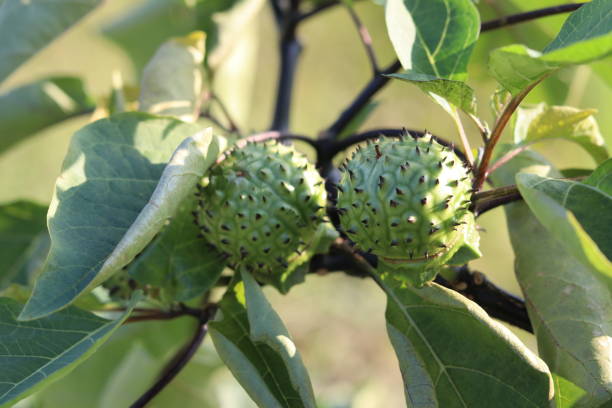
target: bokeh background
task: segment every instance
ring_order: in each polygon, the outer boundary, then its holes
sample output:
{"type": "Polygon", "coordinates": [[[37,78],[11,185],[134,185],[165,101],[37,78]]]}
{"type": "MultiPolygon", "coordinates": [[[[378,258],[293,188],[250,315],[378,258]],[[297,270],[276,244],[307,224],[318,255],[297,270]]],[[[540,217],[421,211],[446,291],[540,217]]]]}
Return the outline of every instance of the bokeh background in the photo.
{"type": "MultiPolygon", "coordinates": [[[[395,358],[387,338],[384,320],[384,296],[372,282],[335,273],[324,276],[312,276],[285,296],[266,288],[267,295],[286,323],[308,367],[321,407],[404,407],[403,386],[395,358]]],[[[48,389],[20,403],[19,407],[127,407],[155,378],[169,358],[189,337],[193,322],[186,318],[170,322],[132,324],[123,328],[87,362],[48,389]]],[[[313,136],[332,122],[370,78],[370,67],[346,9],[338,6],[299,26],[299,37],[304,46],[297,75],[291,113],[291,131],[313,136]]],[[[102,34],[103,28],[123,17],[127,11],[139,6],[143,1],[107,0],[96,11],[24,65],[0,87],[0,92],[48,75],[65,74],[83,77],[90,92],[102,98],[110,93],[112,72],[119,71],[127,84],[138,85],[139,69],[122,49],[102,34]]],[[[277,34],[270,10],[266,7],[253,22],[243,28],[244,35],[230,60],[217,75],[216,88],[245,131],[265,130],[271,121],[278,68],[277,34]]],[[[90,119],[79,117],[49,128],[0,156],[0,203],[24,198],[47,204],[72,134],[90,119]]],[[[150,406],[155,407],[250,407],[254,406],[219,361],[208,339],[192,363],[150,406]]],[[[597,118],[606,141],[611,142],[612,119],[610,59],[593,65],[564,70],[544,82],[527,98],[527,104],[545,101],[550,104],[599,109],[597,118]]],[[[456,132],[448,116],[414,86],[394,81],[375,98],[380,104],[362,128],[401,127],[427,130],[457,142],[456,132]]],[[[558,31],[566,16],[558,16],[482,35],[472,58],[469,83],[477,90],[480,114],[492,123],[489,99],[497,84],[487,73],[487,56],[490,49],[519,41],[535,49],[542,49],[558,31]]],[[[515,294],[521,294],[513,275],[513,257],[501,208],[481,216],[483,258],[473,263],[473,268],[484,272],[495,282],[515,294]]],[[[383,8],[369,1],[358,1],[355,8],[370,31],[382,66],[395,58],[384,25],[383,8]]],[[[560,140],[537,148],[559,167],[593,167],[593,162],[579,147],[560,140]]],[[[563,3],[549,0],[481,0],[479,6],[484,20],[515,12],[563,3]]],[[[131,39],[142,44],[143,53],[156,49],[156,35],[131,39]]],[[[534,338],[528,333],[512,328],[526,344],[535,350],[534,338]]],[[[479,143],[477,131],[466,122],[473,146],[479,143]]]]}

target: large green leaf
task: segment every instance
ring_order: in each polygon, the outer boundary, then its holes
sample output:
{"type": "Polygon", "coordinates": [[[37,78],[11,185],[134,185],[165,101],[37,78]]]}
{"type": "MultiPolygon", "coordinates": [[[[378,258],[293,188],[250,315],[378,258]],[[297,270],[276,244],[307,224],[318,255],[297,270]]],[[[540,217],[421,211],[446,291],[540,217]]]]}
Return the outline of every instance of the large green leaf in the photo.
{"type": "Polygon", "coordinates": [[[125,320],[140,297],[137,292],[124,314],[115,320],[107,320],[85,311],[72,307],[34,322],[20,322],[16,318],[21,308],[20,304],[10,299],[0,298],[0,367],[0,406],[9,407],[18,400],[60,378],[70,372],[77,365],[91,355],[125,320]]]}
{"type": "Polygon", "coordinates": [[[404,382],[407,405],[411,407],[487,407],[550,407],[553,396],[553,384],[547,366],[513,335],[506,327],[490,318],[479,306],[455,292],[431,282],[419,289],[401,283],[391,276],[383,276],[381,283],[387,294],[387,307],[386,314],[389,337],[398,357],[404,382]]]}
{"type": "Polygon", "coordinates": [[[203,82],[203,72],[202,63],[204,58],[205,34],[200,31],[196,31],[186,36],[169,40],[162,44],[144,70],[141,84],[140,103],[139,110],[147,112],[175,116],[184,121],[193,122],[199,117],[199,112],[203,82]]]}
{"type": "MultiPolygon", "coordinates": [[[[553,372],[562,376],[586,392],[579,406],[586,407],[598,406],[612,398],[612,365],[610,359],[612,352],[612,297],[609,290],[598,278],[595,272],[579,261],[538,220],[523,201],[505,205],[511,242],[515,252],[515,271],[525,297],[528,310],[537,338],[540,355],[547,363],[553,372]]],[[[544,176],[559,176],[544,159],[532,152],[524,152],[497,170],[492,176],[496,185],[506,185],[514,182],[515,176],[519,171],[544,176]]]]}
{"type": "Polygon", "coordinates": [[[26,138],[47,127],[76,115],[92,111],[95,105],[92,99],[87,93],[81,80],[74,77],[53,77],[36,81],[8,91],[0,96],[0,153],[26,138]]]}
{"type": "Polygon", "coordinates": [[[571,254],[588,267],[600,273],[603,280],[612,288],[612,264],[609,260],[612,256],[612,237],[609,232],[612,224],[612,197],[592,186],[577,182],[542,177],[532,174],[517,174],[516,183],[523,198],[539,221],[545,226],[556,239],[566,247],[571,254]]]}
{"type": "Polygon", "coordinates": [[[0,206],[0,290],[5,288],[11,283],[28,284],[28,274],[24,273],[27,268],[30,251],[36,246],[35,242],[39,236],[46,236],[46,216],[47,208],[36,203],[25,201],[18,201],[0,206]]]}
{"type": "Polygon", "coordinates": [[[164,228],[159,235],[129,267],[128,272],[134,279],[143,284],[148,284],[162,289],[164,298],[171,300],[185,301],[203,293],[214,285],[225,267],[225,259],[211,246],[209,247],[201,236],[199,228],[194,223],[192,212],[196,205],[194,198],[188,197],[175,217],[171,220],[170,225],[164,228]]]}
{"type": "MultiPolygon", "coordinates": [[[[424,74],[420,74],[414,71],[407,71],[403,73],[391,74],[390,77],[399,79],[416,85],[429,95],[437,95],[441,96],[450,104],[462,110],[467,113],[476,114],[476,98],[473,89],[468,85],[460,81],[446,79],[442,79],[424,74]]],[[[450,111],[441,102],[434,97],[435,101],[445,107],[445,110],[450,111]]]]}
{"type": "Polygon", "coordinates": [[[399,60],[406,72],[391,76],[415,84],[430,96],[438,96],[434,100],[443,106],[447,103],[471,113],[475,112],[475,101],[473,90],[461,81],[467,80],[467,64],[479,34],[480,26],[479,12],[470,0],[431,0],[427,1],[411,0],[387,0],[385,7],[386,24],[389,36],[399,60]]]}
{"type": "Polygon", "coordinates": [[[206,40],[207,58],[211,67],[215,68],[221,64],[234,44],[236,37],[240,36],[246,21],[254,16],[264,3],[264,0],[196,0],[192,1],[178,0],[147,0],[122,15],[104,28],[104,33],[124,49],[131,58],[139,72],[153,55],[156,49],[165,41],[174,36],[183,36],[195,30],[203,30],[207,35],[206,40]]]}
{"type": "Polygon", "coordinates": [[[32,296],[19,317],[24,320],[39,318],[68,305],[82,293],[96,286],[131,262],[146,246],[173,215],[184,198],[192,192],[195,185],[224,148],[224,140],[213,135],[211,129],[198,133],[198,127],[165,117],[158,117],[141,113],[124,113],[89,124],[75,134],[58,180],[48,215],[51,249],[45,267],[37,281],[32,296]]]}
{"type": "Polygon", "coordinates": [[[571,14],[566,21],[557,37],[541,52],[530,49],[523,45],[516,44],[507,46],[494,50],[491,54],[489,68],[494,77],[509,91],[513,94],[519,93],[529,85],[560,68],[573,65],[586,63],[606,57],[612,53],[612,3],[608,0],[594,0],[587,3],[571,14]]]}
{"type": "Polygon", "coordinates": [[[593,116],[595,110],[583,110],[567,106],[548,106],[544,102],[534,106],[517,110],[517,118],[514,133],[514,141],[517,145],[522,146],[548,139],[565,139],[576,143],[582,147],[599,163],[607,159],[609,155],[603,138],[600,132],[597,122],[593,116]]]}
{"type": "Polygon", "coordinates": [[[2,38],[2,47],[0,47],[0,82],[10,75],[14,70],[70,27],[101,3],[101,0],[53,0],[39,1],[5,0],[0,5],[0,38],[2,38]]]}
{"type": "Polygon", "coordinates": [[[234,284],[226,293],[220,304],[220,309],[217,319],[210,324],[210,334],[219,355],[258,406],[268,408],[282,407],[287,408],[316,407],[310,380],[297,350],[281,320],[266,299],[259,285],[249,273],[242,271],[242,281],[234,284]]]}

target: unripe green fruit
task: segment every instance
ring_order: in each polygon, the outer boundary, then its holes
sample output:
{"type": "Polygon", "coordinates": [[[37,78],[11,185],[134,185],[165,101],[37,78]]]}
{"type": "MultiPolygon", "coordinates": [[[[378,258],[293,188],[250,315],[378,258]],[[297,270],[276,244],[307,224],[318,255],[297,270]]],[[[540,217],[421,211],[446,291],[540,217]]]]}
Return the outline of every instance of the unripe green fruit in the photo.
{"type": "Polygon", "coordinates": [[[418,285],[433,279],[439,266],[448,262],[464,244],[468,244],[472,255],[478,255],[477,236],[474,231],[474,216],[469,210],[472,188],[468,171],[453,151],[437,143],[429,134],[417,140],[407,136],[400,139],[382,138],[359,147],[350,160],[341,168],[343,175],[339,184],[337,205],[342,228],[350,239],[361,249],[376,255],[383,270],[399,272],[397,276],[418,285]]]}
{"type": "Polygon", "coordinates": [[[224,160],[210,170],[207,185],[200,190],[200,207],[196,214],[197,222],[200,226],[207,241],[227,256],[230,263],[236,267],[241,266],[252,272],[260,281],[273,282],[275,276],[283,273],[291,262],[309,247],[319,224],[325,215],[326,192],[323,181],[314,167],[308,161],[306,157],[292,148],[275,142],[249,143],[244,147],[231,151],[224,160]]]}

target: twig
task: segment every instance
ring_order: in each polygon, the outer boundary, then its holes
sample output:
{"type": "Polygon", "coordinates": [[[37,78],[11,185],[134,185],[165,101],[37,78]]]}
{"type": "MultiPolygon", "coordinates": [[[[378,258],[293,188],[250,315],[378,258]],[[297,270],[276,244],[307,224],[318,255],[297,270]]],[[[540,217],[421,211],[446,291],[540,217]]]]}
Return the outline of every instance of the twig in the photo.
{"type": "Polygon", "coordinates": [[[394,73],[400,69],[401,65],[399,61],[395,61],[385,69],[381,71],[379,75],[373,77],[370,82],[366,85],[346,109],[345,109],[334,123],[328,127],[328,129],[321,133],[321,138],[325,138],[332,139],[342,132],[345,128],[361,110],[363,108],[368,104],[372,97],[388,83],[391,78],[387,75],[394,73]]]}
{"type": "MultiPolygon", "coordinates": [[[[396,60],[378,75],[373,77],[370,81],[355,98],[347,108],[341,113],[340,117],[325,130],[321,134],[321,138],[335,138],[351,121],[370,100],[370,99],[388,83],[391,77],[383,76],[397,72],[401,67],[400,61],[396,60]]],[[[583,3],[577,4],[570,4],[562,6],[552,7],[535,10],[525,13],[521,13],[482,23],[481,28],[481,32],[485,32],[511,25],[520,23],[551,15],[572,11],[580,7],[583,3]]]]}
{"type": "Polygon", "coordinates": [[[230,127],[229,126],[229,131],[238,133],[240,135],[241,133],[237,125],[225,104],[219,97],[215,92],[211,92],[210,96],[211,100],[215,101],[219,107],[227,121],[230,127]]]}
{"type": "MultiPolygon", "coordinates": [[[[180,317],[186,316],[190,316],[198,318],[201,316],[201,310],[190,308],[181,303],[178,308],[173,310],[141,309],[133,309],[137,314],[131,316],[126,319],[125,324],[152,320],[169,320],[180,317]]],[[[121,311],[125,309],[118,309],[115,311],[121,311]]]]}
{"type": "Polygon", "coordinates": [[[478,216],[496,207],[507,204],[511,202],[521,200],[522,198],[518,189],[515,185],[511,185],[482,192],[475,193],[472,199],[472,205],[471,210],[478,216]]]}
{"type": "Polygon", "coordinates": [[[476,271],[471,271],[466,267],[462,267],[455,281],[451,283],[451,288],[462,294],[471,300],[483,307],[490,316],[506,322],[529,332],[533,333],[533,329],[523,300],[501,289],[492,283],[483,273],[476,271]]]}
{"type": "Polygon", "coordinates": [[[501,114],[498,118],[485,147],[483,155],[477,171],[474,183],[474,190],[479,191],[487,178],[489,173],[489,163],[492,157],[493,152],[510,119],[523,100],[533,88],[539,84],[545,77],[543,77],[528,86],[528,87],[512,98],[505,107],[501,114]]]}
{"type": "MultiPolygon", "coordinates": [[[[481,306],[489,315],[526,330],[532,332],[532,327],[523,300],[501,289],[488,280],[485,275],[479,272],[471,272],[465,265],[459,271],[456,281],[448,282],[440,276],[435,279],[437,283],[462,294],[481,306]]],[[[352,265],[358,272],[359,276],[372,276],[376,273],[372,264],[363,255],[356,251],[345,241],[338,240],[331,246],[348,258],[352,258],[352,262],[347,262],[347,266],[352,265]]]]}
{"type": "Polygon", "coordinates": [[[281,30],[280,41],[280,70],[277,88],[277,93],[273,119],[269,130],[287,131],[289,128],[289,120],[295,73],[297,66],[298,58],[302,50],[302,46],[296,36],[296,29],[299,22],[299,2],[292,1],[288,10],[284,11],[278,22],[281,30]]]}
{"type": "Polygon", "coordinates": [[[172,381],[180,372],[196,353],[203,341],[208,330],[208,321],[213,317],[216,310],[216,305],[210,305],[201,311],[201,313],[198,327],[192,338],[176,355],[170,362],[158,380],[139,398],[129,407],[134,408],[140,408],[144,407],[172,381]]]}
{"type": "Polygon", "coordinates": [[[483,32],[508,26],[544,17],[570,12],[579,8],[586,3],[575,3],[571,4],[567,4],[549,7],[522,13],[507,16],[482,23],[481,28],[481,32],[483,32]]]}
{"type": "Polygon", "coordinates": [[[372,39],[368,30],[359,17],[352,6],[347,4],[345,7],[358,31],[360,38],[365,50],[371,66],[374,77],[380,73],[380,70],[372,43],[372,39]]]}
{"type": "Polygon", "coordinates": [[[298,18],[297,17],[298,22],[301,22],[318,14],[334,6],[341,4],[341,3],[342,2],[333,0],[334,1],[329,1],[325,3],[322,3],[314,7],[308,11],[301,14],[300,14],[298,18]]]}

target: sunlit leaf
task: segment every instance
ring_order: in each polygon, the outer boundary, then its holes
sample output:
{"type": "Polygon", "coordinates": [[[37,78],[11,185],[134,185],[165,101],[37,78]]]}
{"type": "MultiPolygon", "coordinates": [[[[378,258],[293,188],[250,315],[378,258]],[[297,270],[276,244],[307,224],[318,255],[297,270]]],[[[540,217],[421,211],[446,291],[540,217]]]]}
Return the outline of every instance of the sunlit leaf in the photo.
{"type": "Polygon", "coordinates": [[[532,50],[523,45],[517,44],[507,46],[494,50],[491,54],[489,68],[494,77],[509,91],[513,94],[519,93],[532,83],[563,67],[591,62],[606,57],[612,53],[612,3],[608,0],[595,0],[588,2],[570,15],[557,36],[542,52],[532,50]]]}
{"type": "Polygon", "coordinates": [[[237,283],[227,291],[220,305],[217,319],[210,324],[210,333],[218,353],[221,358],[258,406],[263,407],[304,408],[316,406],[310,381],[299,354],[280,318],[268,302],[258,284],[248,272],[242,272],[243,281],[237,283]]]}
{"type": "Polygon", "coordinates": [[[596,110],[583,110],[567,106],[548,106],[544,103],[530,107],[518,109],[514,135],[515,143],[522,146],[548,139],[563,139],[577,143],[587,151],[598,164],[607,159],[609,155],[603,138],[600,132],[597,122],[593,116],[596,110]]]}
{"type": "Polygon", "coordinates": [[[162,44],[144,70],[141,83],[140,104],[139,109],[146,112],[173,116],[188,122],[193,122],[198,118],[203,84],[203,72],[202,63],[204,58],[205,34],[199,30],[186,36],[169,40],[162,44]]]}
{"type": "Polygon", "coordinates": [[[128,264],[140,253],[173,215],[184,198],[191,193],[195,185],[224,148],[224,140],[213,135],[211,131],[198,132],[198,127],[165,117],[157,117],[140,113],[124,113],[92,123],[75,134],[58,180],[48,216],[49,230],[51,237],[51,250],[45,267],[37,281],[32,295],[19,318],[25,320],[39,318],[68,305],[81,294],[96,286],[128,264]]]}

